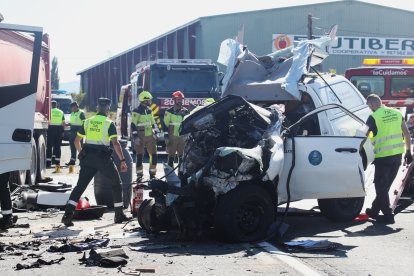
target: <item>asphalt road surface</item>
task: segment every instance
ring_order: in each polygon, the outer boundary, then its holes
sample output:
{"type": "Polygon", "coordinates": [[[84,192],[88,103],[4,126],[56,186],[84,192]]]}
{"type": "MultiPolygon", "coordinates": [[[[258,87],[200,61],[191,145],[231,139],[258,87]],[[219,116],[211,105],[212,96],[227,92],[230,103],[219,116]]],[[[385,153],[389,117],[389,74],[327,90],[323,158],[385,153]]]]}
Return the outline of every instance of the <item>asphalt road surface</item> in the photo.
{"type": "MultiPolygon", "coordinates": [[[[113,212],[106,212],[101,219],[88,221],[75,221],[75,226],[70,228],[63,227],[60,221],[63,212],[54,210],[19,213],[18,227],[0,233],[0,275],[125,275],[116,268],[88,267],[79,263],[84,253],[51,253],[46,250],[53,245],[61,246],[64,240],[82,240],[88,237],[110,239],[108,246],[99,250],[105,251],[122,248],[129,257],[128,263],[122,270],[126,272],[136,269],[153,269],[156,275],[411,275],[414,268],[414,206],[410,196],[401,200],[395,224],[389,226],[379,225],[366,220],[343,223],[334,223],[322,217],[318,211],[316,201],[304,201],[292,204],[291,212],[286,216],[285,223],[289,226],[283,238],[283,242],[309,240],[318,241],[325,240],[340,244],[336,250],[328,251],[287,251],[282,242],[273,240],[252,244],[228,244],[218,242],[214,235],[208,235],[197,241],[186,240],[177,233],[161,234],[157,236],[148,235],[140,230],[136,219],[125,225],[113,224],[113,212]],[[48,261],[61,258],[66,258],[58,264],[46,265],[26,270],[15,270],[17,264],[27,264],[35,262],[39,258],[48,261]],[[10,247],[10,243],[17,244],[29,241],[40,241],[37,247],[10,247]],[[28,228],[23,224],[29,224],[28,228]]],[[[60,174],[54,174],[52,170],[48,170],[48,175],[53,178],[53,182],[63,182],[76,185],[77,173],[69,174],[65,167],[60,174]]],[[[63,149],[62,163],[69,161],[69,148],[66,144],[63,149]]],[[[85,194],[94,203],[93,187],[92,182],[85,194]]],[[[369,191],[366,204],[368,207],[373,192],[369,191]]],[[[160,164],[158,177],[163,175],[160,164]]],[[[141,272],[141,276],[154,274],[141,272]]],[[[85,256],[89,256],[88,249],[85,256]]]]}

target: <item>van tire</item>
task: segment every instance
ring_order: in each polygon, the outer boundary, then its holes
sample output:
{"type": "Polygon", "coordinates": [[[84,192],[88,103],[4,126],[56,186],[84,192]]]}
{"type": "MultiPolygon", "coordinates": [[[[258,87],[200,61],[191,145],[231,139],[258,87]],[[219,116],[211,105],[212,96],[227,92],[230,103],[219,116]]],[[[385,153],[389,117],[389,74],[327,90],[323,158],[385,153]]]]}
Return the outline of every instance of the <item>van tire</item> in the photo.
{"type": "Polygon", "coordinates": [[[23,185],[25,184],[26,180],[26,174],[27,174],[26,170],[20,170],[16,171],[12,171],[10,174],[10,183],[17,184],[18,186],[23,185]]]}
{"type": "Polygon", "coordinates": [[[37,139],[37,167],[38,165],[37,172],[37,179],[36,177],[37,182],[39,182],[43,181],[46,177],[46,141],[44,137],[44,135],[40,135],[37,139]]]}
{"type": "Polygon", "coordinates": [[[357,217],[358,217],[363,207],[365,197],[355,197],[353,198],[344,198],[322,199],[318,199],[318,204],[321,212],[324,216],[333,221],[340,222],[344,222],[351,221],[357,217]]]}
{"type": "Polygon", "coordinates": [[[275,207],[269,194],[261,187],[257,185],[247,184],[240,184],[239,186],[225,194],[220,196],[216,205],[214,219],[214,229],[220,239],[227,242],[251,242],[263,240],[266,236],[269,228],[275,217],[275,207]]]}
{"type": "Polygon", "coordinates": [[[36,142],[34,138],[32,138],[31,143],[31,163],[30,168],[31,169],[27,170],[26,180],[27,184],[31,185],[35,185],[36,183],[37,174],[38,168],[38,152],[36,142]]]}

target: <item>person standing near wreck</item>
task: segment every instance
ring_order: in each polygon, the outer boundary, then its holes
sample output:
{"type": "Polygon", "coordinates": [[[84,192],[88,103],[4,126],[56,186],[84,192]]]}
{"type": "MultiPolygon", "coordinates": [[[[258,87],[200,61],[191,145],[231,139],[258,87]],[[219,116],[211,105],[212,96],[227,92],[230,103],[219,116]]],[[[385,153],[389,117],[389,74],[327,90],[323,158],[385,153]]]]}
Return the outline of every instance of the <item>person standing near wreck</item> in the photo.
{"type": "Polygon", "coordinates": [[[75,208],[80,197],[83,193],[94,176],[98,171],[109,179],[112,186],[115,215],[114,223],[122,223],[128,219],[123,212],[123,206],[121,180],[118,170],[113,161],[112,156],[112,149],[109,147],[111,142],[117,155],[121,162],[120,165],[121,172],[127,172],[127,165],[120,145],[117,139],[117,134],[115,126],[112,121],[107,118],[110,108],[111,100],[106,98],[99,98],[98,103],[98,113],[94,116],[86,120],[78,133],[74,143],[76,148],[79,153],[78,157],[80,161],[80,169],[78,181],[70,196],[66,206],[65,212],[62,218],[62,223],[68,226],[73,226],[72,220],[75,208]],[[82,137],[86,139],[82,148],[80,141],[82,137]]]}
{"type": "Polygon", "coordinates": [[[401,113],[398,110],[384,106],[379,96],[372,94],[367,97],[367,104],[373,112],[366,122],[369,128],[367,134],[372,133],[371,140],[374,146],[375,160],[374,159],[375,170],[374,181],[376,193],[376,197],[372,203],[372,207],[366,209],[366,213],[370,218],[374,219],[378,222],[389,224],[395,223],[393,211],[390,205],[389,194],[389,190],[396,176],[401,164],[402,155],[405,150],[404,163],[409,165],[413,159],[411,152],[411,141],[409,131],[401,113]],[[383,214],[383,216],[378,215],[380,210],[383,214]],[[406,146],[404,151],[404,141],[406,146]]]}
{"type": "Polygon", "coordinates": [[[136,168],[137,182],[141,181],[143,174],[143,164],[144,148],[146,148],[149,155],[149,174],[151,179],[155,177],[158,160],[157,155],[157,135],[160,131],[156,123],[151,108],[152,100],[152,96],[149,91],[144,91],[139,94],[138,98],[140,103],[139,106],[132,111],[132,118],[131,131],[133,138],[134,147],[136,154],[136,168]]]}
{"type": "Polygon", "coordinates": [[[70,137],[69,137],[71,156],[70,161],[65,165],[75,165],[76,159],[76,148],[74,144],[75,138],[77,137],[77,133],[82,127],[82,125],[85,119],[85,115],[83,111],[79,109],[78,103],[73,101],[70,105],[71,110],[70,125],[70,137]]]}
{"type": "Polygon", "coordinates": [[[56,101],[52,100],[51,103],[52,108],[51,111],[51,117],[48,128],[47,133],[47,139],[46,162],[46,166],[50,168],[52,160],[52,154],[55,158],[54,162],[56,166],[55,172],[60,172],[61,145],[63,130],[64,130],[65,122],[64,112],[60,109],[59,109],[56,101]]]}
{"type": "Polygon", "coordinates": [[[181,91],[177,91],[172,94],[174,105],[170,108],[165,111],[164,119],[164,123],[168,130],[164,133],[165,142],[167,147],[168,159],[168,165],[173,168],[174,166],[174,160],[177,152],[179,163],[180,165],[182,160],[184,149],[185,141],[185,137],[179,135],[181,124],[185,115],[189,114],[189,110],[183,106],[184,95],[181,91]]]}

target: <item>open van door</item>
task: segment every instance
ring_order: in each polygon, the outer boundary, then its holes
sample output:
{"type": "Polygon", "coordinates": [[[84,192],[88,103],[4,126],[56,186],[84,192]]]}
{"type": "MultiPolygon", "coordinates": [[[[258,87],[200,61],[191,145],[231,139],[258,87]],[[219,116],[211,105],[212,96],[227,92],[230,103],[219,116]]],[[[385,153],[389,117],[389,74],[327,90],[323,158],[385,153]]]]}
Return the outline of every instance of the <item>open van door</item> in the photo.
{"type": "Polygon", "coordinates": [[[30,169],[34,121],[36,95],[37,89],[39,68],[42,40],[42,28],[37,27],[7,24],[0,23],[0,116],[1,120],[0,127],[0,173],[13,171],[30,169]],[[27,43],[27,41],[32,41],[32,43],[27,43]]]}

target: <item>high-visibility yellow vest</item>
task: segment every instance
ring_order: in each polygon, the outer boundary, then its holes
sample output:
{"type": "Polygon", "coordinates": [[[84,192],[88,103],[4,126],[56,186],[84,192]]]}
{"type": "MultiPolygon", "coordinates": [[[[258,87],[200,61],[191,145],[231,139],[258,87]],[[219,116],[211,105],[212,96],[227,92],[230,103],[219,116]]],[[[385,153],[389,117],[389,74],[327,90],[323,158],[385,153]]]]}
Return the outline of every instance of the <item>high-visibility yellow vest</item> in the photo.
{"type": "Polygon", "coordinates": [[[404,138],[401,126],[402,122],[402,117],[401,113],[397,110],[383,106],[376,110],[372,115],[375,121],[377,128],[377,134],[370,139],[374,145],[375,158],[390,156],[404,153],[404,138]]]}
{"type": "Polygon", "coordinates": [[[138,108],[133,111],[132,112],[132,123],[136,126],[138,130],[144,129],[145,131],[145,136],[151,136],[153,135],[152,126],[153,125],[155,124],[155,120],[153,116],[152,110],[148,108],[143,106],[139,106],[138,108]]]}
{"type": "Polygon", "coordinates": [[[105,116],[101,115],[96,115],[86,120],[85,121],[84,125],[85,137],[85,143],[88,144],[101,145],[110,146],[110,140],[114,136],[109,136],[108,131],[112,121],[105,116]]]}
{"type": "Polygon", "coordinates": [[[175,136],[180,136],[179,133],[182,121],[183,121],[184,117],[183,115],[175,114],[171,112],[169,112],[173,110],[166,110],[164,116],[164,124],[168,127],[173,126],[173,131],[172,135],[175,136]]]}
{"type": "Polygon", "coordinates": [[[63,119],[64,114],[63,111],[57,108],[52,108],[51,111],[51,116],[50,125],[62,125],[63,119]]]}
{"type": "Polygon", "coordinates": [[[72,112],[70,118],[70,125],[73,126],[82,126],[83,122],[83,121],[80,117],[81,114],[83,114],[83,112],[79,110],[76,112],[72,112]]]}

